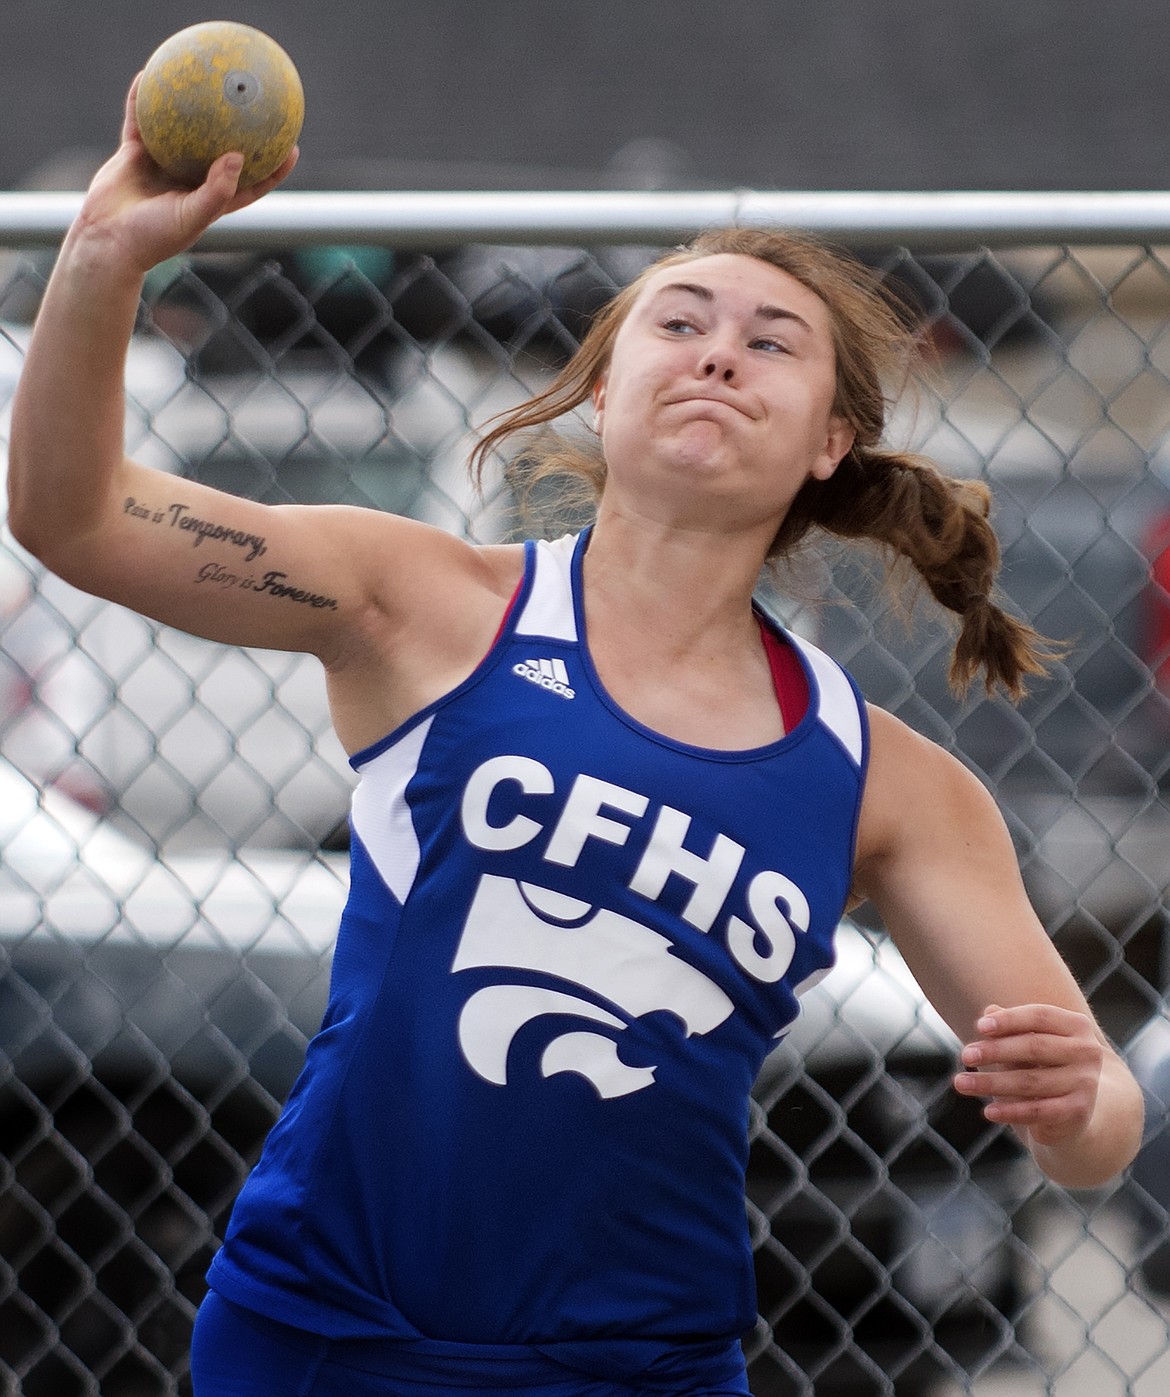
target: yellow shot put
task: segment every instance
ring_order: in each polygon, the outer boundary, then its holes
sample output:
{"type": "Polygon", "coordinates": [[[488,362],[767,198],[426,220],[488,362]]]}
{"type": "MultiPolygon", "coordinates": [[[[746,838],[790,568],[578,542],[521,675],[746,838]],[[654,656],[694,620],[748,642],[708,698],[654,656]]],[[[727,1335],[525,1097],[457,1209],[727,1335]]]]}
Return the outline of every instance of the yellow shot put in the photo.
{"type": "Polygon", "coordinates": [[[300,77],[292,61],[279,44],[258,29],[233,21],[209,21],[185,28],[164,41],[147,61],[136,96],[136,115],[143,142],[155,162],[177,181],[193,186],[200,184],[213,161],[229,151],[239,151],[245,156],[239,187],[254,185],[281,167],[296,143],[303,125],[304,99],[300,77]]]}

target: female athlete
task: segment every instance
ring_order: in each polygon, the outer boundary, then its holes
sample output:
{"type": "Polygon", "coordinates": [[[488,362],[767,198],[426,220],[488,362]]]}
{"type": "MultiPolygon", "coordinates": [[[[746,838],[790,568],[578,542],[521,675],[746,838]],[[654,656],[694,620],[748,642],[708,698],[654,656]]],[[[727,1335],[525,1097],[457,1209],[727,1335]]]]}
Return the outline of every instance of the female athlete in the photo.
{"type": "Polygon", "coordinates": [[[238,194],[239,159],[223,156],[198,190],[178,190],[149,161],[129,101],[122,145],[96,177],[58,258],[32,338],[13,416],[9,474],[10,528],[50,568],[81,588],[218,642],[312,652],[326,668],[333,721],[360,777],[353,801],[351,891],[338,936],[328,1010],[290,1099],[238,1201],[196,1327],[192,1363],[197,1397],[519,1391],[574,1397],[747,1393],[740,1339],[756,1314],[743,1195],[749,1089],[764,1057],[798,1012],[798,991],[832,962],[834,929],[849,906],[871,901],[930,999],[964,1042],[953,1085],[1022,1137],[1043,1172],[1070,1187],[1099,1185],[1127,1165],[1140,1141],[1141,1097],[1027,902],[1006,828],[985,788],[957,760],[859,696],[848,675],[819,650],[773,625],[752,604],[762,566],[815,531],[874,540],[910,564],[961,623],[954,668],[1015,690],[1043,661],[1041,642],[991,598],[997,555],[982,492],[880,447],[887,385],[910,343],[903,324],[853,262],[800,238],[744,230],[713,234],[653,266],[608,307],[552,389],[487,434],[482,451],[591,402],[597,445],[557,457],[597,486],[596,521],[579,535],[549,542],[479,547],[408,519],[350,507],[266,506],[146,469],[123,455],[123,365],[146,272],[281,180],[238,194]],[[207,596],[199,570],[221,554],[236,582],[207,596]],[[173,527],[178,516],[206,521],[203,535],[173,527]]]}

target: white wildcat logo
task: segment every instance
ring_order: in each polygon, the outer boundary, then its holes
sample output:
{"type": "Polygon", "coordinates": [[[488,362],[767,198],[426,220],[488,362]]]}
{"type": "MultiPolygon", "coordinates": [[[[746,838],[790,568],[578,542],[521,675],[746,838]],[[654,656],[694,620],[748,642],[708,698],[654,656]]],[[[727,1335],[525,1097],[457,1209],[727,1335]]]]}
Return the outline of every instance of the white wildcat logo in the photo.
{"type": "MultiPolygon", "coordinates": [[[[531,884],[486,874],[480,880],[451,969],[498,968],[543,973],[602,998],[633,1019],[655,1011],[670,1011],[682,1021],[686,1035],[709,1033],[733,1013],[732,1000],[704,974],[671,953],[671,941],[625,916],[531,884]]],[[[568,991],[531,985],[496,984],[474,992],[464,1007],[459,1020],[459,1042],[467,1062],[485,1081],[506,1085],[508,1053],[516,1034],[528,1022],[544,1014],[569,1014],[609,1028],[611,1035],[587,1029],[560,1034],[545,1047],[540,1066],[544,1077],[571,1070],[588,1080],[604,1099],[647,1088],[654,1081],[655,1067],[630,1067],[620,1061],[612,1032],[624,1030],[628,1023],[608,1008],[568,991]]]]}

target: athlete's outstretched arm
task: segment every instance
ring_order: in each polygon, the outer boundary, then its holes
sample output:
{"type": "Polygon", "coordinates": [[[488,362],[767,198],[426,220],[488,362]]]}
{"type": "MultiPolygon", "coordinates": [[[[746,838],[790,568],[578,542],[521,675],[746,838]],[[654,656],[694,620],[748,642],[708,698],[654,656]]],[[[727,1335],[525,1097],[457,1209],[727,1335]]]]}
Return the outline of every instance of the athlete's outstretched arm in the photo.
{"type": "MultiPolygon", "coordinates": [[[[257,567],[293,569],[274,556],[273,525],[257,507],[138,466],[123,457],[123,370],[145,275],[153,265],[185,250],[217,218],[262,196],[292,165],[253,190],[237,192],[238,157],[226,156],[216,163],[202,187],[187,191],[168,182],[152,163],[138,136],[130,93],[120,147],[95,178],[58,257],[34,330],[15,399],[9,456],[9,522],[15,537],[53,570],[83,588],[195,629],[232,630],[231,608],[208,606],[208,589],[195,586],[196,564],[226,552],[192,551],[193,535],[168,525],[185,515],[259,542],[233,546],[225,555],[259,578],[257,567]]],[[[331,591],[318,575],[304,587],[313,594],[331,591]]]]}
{"type": "Polygon", "coordinates": [[[191,246],[213,221],[259,198],[289,172],[295,156],[268,181],[244,192],[237,189],[239,158],[224,155],[197,190],[178,188],[155,167],[138,135],[131,88],[120,147],[96,176],[60,252],[37,319],[14,405],[9,457],[9,524],[16,538],[51,569],[75,585],[186,630],[220,641],[312,652],[329,668],[335,722],[346,746],[361,746],[462,678],[487,647],[520,564],[497,550],[473,548],[442,531],[371,509],[262,505],[142,466],[124,456],[124,365],[145,276],[151,267],[191,246]]]}
{"type": "Polygon", "coordinates": [[[987,1118],[1015,1126],[1044,1172],[1071,1188],[1101,1185],[1129,1164],[1140,1142],[1143,1108],[1139,1087],[1096,1023],[1085,998],[1039,922],[1027,898],[1008,831],[988,791],[960,762],[883,711],[872,710],[872,753],[860,830],[855,893],[873,901],[925,993],[965,1044],[955,1086],[963,1094],[988,1099],[987,1118]]]}
{"type": "Polygon", "coordinates": [[[238,191],[239,156],[226,155],[214,164],[202,186],[189,191],[168,180],[148,156],[136,126],[133,87],[127,99],[121,146],[97,174],[60,252],[39,312],[15,399],[9,451],[9,524],[16,538],[51,569],[77,586],[186,629],[224,641],[313,651],[329,661],[375,600],[395,598],[395,571],[426,572],[429,552],[437,551],[449,586],[458,587],[459,547],[438,532],[372,510],[265,506],[145,467],[124,457],[124,366],[145,276],[152,267],[190,247],[213,221],[254,201],[280,182],[295,162],[295,153],[267,182],[238,191]],[[217,563],[231,581],[208,585],[207,564],[217,563]]]}

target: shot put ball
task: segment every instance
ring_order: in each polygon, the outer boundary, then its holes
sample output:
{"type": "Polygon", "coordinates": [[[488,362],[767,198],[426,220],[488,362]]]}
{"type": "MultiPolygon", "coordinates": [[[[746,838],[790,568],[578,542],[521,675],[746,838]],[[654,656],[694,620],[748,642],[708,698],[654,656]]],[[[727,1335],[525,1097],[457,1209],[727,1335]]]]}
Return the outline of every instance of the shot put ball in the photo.
{"type": "Polygon", "coordinates": [[[266,178],[283,163],[295,145],[304,122],[304,96],[299,74],[288,55],[273,39],[251,26],[231,21],[209,21],[185,28],[164,41],[146,62],[136,97],[136,115],[143,142],[155,162],[175,180],[193,187],[201,183],[212,163],[225,152],[240,151],[245,158],[239,186],[250,186],[266,178]]]}

